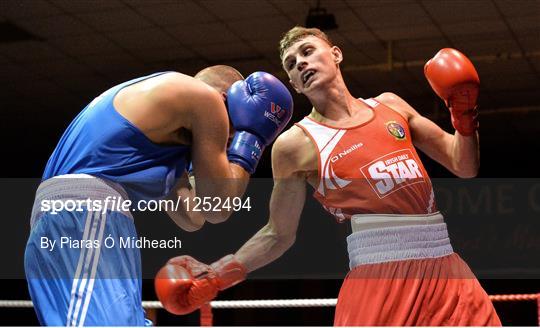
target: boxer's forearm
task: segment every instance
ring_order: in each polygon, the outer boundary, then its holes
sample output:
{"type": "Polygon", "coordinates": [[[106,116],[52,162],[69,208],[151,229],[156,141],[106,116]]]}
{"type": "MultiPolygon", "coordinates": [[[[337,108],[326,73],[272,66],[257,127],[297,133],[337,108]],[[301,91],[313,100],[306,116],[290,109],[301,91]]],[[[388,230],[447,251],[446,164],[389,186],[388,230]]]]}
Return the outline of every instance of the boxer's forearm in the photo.
{"type": "Polygon", "coordinates": [[[239,165],[235,163],[230,163],[230,169],[232,174],[233,184],[233,195],[230,195],[230,197],[242,197],[245,192],[250,179],[250,174],[243,168],[239,165]]]}
{"type": "Polygon", "coordinates": [[[454,135],[452,146],[452,159],[454,170],[459,177],[466,178],[471,178],[477,175],[480,163],[479,145],[477,132],[470,136],[463,136],[456,131],[454,135]]]}
{"type": "Polygon", "coordinates": [[[296,161],[292,163],[289,149],[296,151],[299,147],[292,147],[289,139],[280,136],[274,145],[272,152],[272,164],[274,176],[274,185],[270,201],[269,222],[241,247],[234,257],[250,272],[268,264],[278,258],[288,249],[292,246],[294,242],[306,196],[306,181],[304,175],[294,174],[299,171],[296,161]]]}
{"type": "Polygon", "coordinates": [[[240,248],[235,255],[236,259],[246,267],[249,273],[272,262],[278,258],[295,243],[295,234],[291,234],[285,235],[276,233],[268,223],[240,248]]]}

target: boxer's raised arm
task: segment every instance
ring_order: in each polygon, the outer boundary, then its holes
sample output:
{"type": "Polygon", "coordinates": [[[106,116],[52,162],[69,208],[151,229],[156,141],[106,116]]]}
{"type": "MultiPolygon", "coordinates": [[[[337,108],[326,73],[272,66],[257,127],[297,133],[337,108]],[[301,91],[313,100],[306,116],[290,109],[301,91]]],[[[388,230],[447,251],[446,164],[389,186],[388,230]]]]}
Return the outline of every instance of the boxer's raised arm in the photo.
{"type": "MultiPolygon", "coordinates": [[[[238,197],[242,196],[249,180],[249,174],[241,166],[229,162],[227,155],[227,142],[229,134],[229,122],[225,105],[222,96],[216,91],[200,81],[192,80],[180,93],[178,100],[185,99],[182,103],[185,111],[183,116],[192,134],[192,158],[194,175],[196,180],[196,197],[219,197],[223,199],[229,197],[238,197]]],[[[204,212],[205,219],[214,223],[221,222],[227,219],[231,213],[224,210],[220,211],[204,212]]]]}
{"type": "Polygon", "coordinates": [[[196,104],[191,111],[192,115],[191,129],[193,137],[192,152],[193,173],[197,182],[197,195],[209,195],[220,194],[220,190],[226,190],[222,192],[223,195],[234,196],[242,195],[246,185],[232,189],[222,185],[225,179],[244,179],[247,181],[249,174],[238,165],[230,163],[227,157],[227,142],[229,135],[229,121],[227,115],[227,110],[221,95],[213,90],[207,93],[199,96],[196,104]]]}
{"type": "Polygon", "coordinates": [[[450,112],[452,124],[456,131],[454,134],[450,150],[453,164],[461,177],[476,177],[479,165],[478,116],[477,100],[480,86],[480,80],[477,72],[471,61],[463,54],[456,49],[446,48],[441,50],[425,64],[424,71],[426,78],[436,94],[444,101],[450,112]]]}
{"type": "Polygon", "coordinates": [[[463,136],[457,132],[453,135],[446,132],[433,122],[420,114],[404,100],[395,94],[387,92],[379,95],[376,99],[387,106],[397,111],[407,118],[414,145],[430,157],[444,166],[450,171],[456,175],[463,178],[474,177],[477,172],[479,164],[479,155],[478,138],[476,134],[469,136],[463,136]]]}
{"type": "MultiPolygon", "coordinates": [[[[283,83],[270,74],[263,72],[256,72],[251,74],[244,80],[235,82],[226,93],[230,119],[236,131],[226,155],[222,152],[226,146],[221,139],[227,140],[228,134],[228,121],[226,112],[222,116],[222,109],[215,115],[207,109],[217,105],[216,100],[223,107],[223,98],[208,97],[208,100],[201,99],[203,109],[193,110],[191,123],[193,138],[192,160],[194,171],[197,194],[217,193],[228,188],[228,192],[223,192],[222,197],[235,197],[240,196],[244,193],[249,174],[254,172],[263,150],[273,141],[286,125],[292,116],[293,104],[291,95],[283,83]],[[230,162],[229,167],[232,173],[232,177],[223,179],[227,166],[222,164],[230,162]],[[212,155],[218,153],[217,164],[221,167],[215,168],[216,164],[213,160],[212,155]],[[213,167],[217,172],[212,172],[213,167]]],[[[206,213],[208,217],[215,217],[220,215],[215,213],[206,213]]],[[[229,216],[221,215],[225,218],[229,216]]]]}

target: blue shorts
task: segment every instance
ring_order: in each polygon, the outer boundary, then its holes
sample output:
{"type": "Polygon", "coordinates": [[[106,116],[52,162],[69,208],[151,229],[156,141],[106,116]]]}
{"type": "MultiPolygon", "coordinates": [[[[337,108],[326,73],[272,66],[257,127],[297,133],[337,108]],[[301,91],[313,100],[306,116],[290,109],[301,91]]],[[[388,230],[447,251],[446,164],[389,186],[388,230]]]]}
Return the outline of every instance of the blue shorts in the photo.
{"type": "MultiPolygon", "coordinates": [[[[108,210],[92,211],[87,208],[80,211],[72,211],[62,210],[55,214],[47,212],[40,213],[35,204],[32,219],[32,228],[26,247],[24,263],[30,294],[39,320],[42,325],[82,326],[117,325],[142,326],[146,325],[142,303],[142,287],[140,250],[136,248],[120,247],[120,238],[125,240],[137,237],[132,217],[129,213],[108,210]],[[111,241],[116,242],[111,248],[111,241]]],[[[58,199],[75,198],[84,193],[80,199],[89,197],[94,199],[110,195],[119,196],[117,191],[106,185],[95,187],[102,182],[95,178],[83,182],[81,188],[81,178],[75,183],[54,178],[43,182],[35,199],[38,204],[44,199],[58,199]],[[75,188],[66,188],[66,184],[69,184],[75,188]]]]}

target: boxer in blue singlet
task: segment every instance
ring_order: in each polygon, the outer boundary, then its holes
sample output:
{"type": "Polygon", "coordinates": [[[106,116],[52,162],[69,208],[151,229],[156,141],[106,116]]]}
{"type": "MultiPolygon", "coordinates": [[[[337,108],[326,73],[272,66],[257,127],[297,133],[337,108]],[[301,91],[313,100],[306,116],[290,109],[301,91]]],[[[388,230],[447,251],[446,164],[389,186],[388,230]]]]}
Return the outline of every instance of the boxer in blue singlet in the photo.
{"type": "MultiPolygon", "coordinates": [[[[30,292],[39,321],[44,325],[146,325],[141,297],[142,291],[140,250],[134,248],[119,248],[118,239],[137,237],[130,210],[112,205],[128,200],[133,204],[137,201],[179,197],[241,197],[265,147],[271,143],[286,125],[292,114],[292,98],[284,85],[271,75],[263,72],[253,73],[244,80],[240,73],[231,67],[219,65],[204,69],[194,77],[175,72],[156,73],[117,85],[100,95],[84,108],[68,127],[48,161],[41,183],[37,191],[31,218],[31,230],[25,253],[25,270],[30,292]],[[72,202],[88,200],[106,206],[101,210],[86,206],[77,210],[64,209],[55,214],[43,207],[44,201],[72,202]],[[186,168],[188,153],[192,161],[194,183],[189,183],[186,168]],[[269,117],[268,112],[273,112],[277,105],[287,113],[278,117],[269,117]],[[116,241],[117,246],[109,248],[103,246],[107,236],[116,241]],[[55,248],[43,241],[56,242],[55,248]]],[[[232,212],[225,211],[201,213],[180,209],[167,212],[177,225],[187,231],[198,230],[206,221],[217,223],[227,219],[232,212]]]]}

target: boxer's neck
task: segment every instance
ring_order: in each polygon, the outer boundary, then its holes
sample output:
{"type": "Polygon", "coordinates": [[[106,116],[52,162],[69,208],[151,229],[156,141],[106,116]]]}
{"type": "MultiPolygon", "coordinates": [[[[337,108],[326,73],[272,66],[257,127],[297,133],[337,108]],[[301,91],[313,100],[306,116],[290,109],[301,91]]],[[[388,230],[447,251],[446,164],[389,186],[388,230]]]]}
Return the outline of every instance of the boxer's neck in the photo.
{"type": "Polygon", "coordinates": [[[357,103],[357,99],[353,97],[345,84],[341,74],[338,74],[334,80],[328,85],[321,88],[308,96],[309,99],[314,108],[317,113],[313,113],[315,117],[319,114],[324,117],[333,121],[339,121],[343,119],[348,119],[354,116],[358,109],[357,103]]]}

